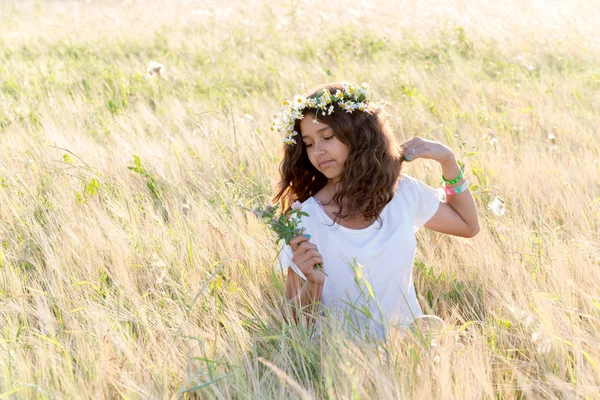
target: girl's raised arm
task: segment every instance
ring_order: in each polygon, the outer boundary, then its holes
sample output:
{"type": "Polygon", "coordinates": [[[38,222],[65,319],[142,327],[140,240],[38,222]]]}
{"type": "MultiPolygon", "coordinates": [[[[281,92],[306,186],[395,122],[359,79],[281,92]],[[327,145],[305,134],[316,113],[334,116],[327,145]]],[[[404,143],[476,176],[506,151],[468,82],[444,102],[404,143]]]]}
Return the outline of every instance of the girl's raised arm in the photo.
{"type": "Polygon", "coordinates": [[[409,162],[418,158],[431,159],[439,162],[442,168],[443,178],[446,183],[446,203],[442,202],[434,215],[424,226],[435,231],[468,238],[474,237],[480,231],[477,209],[466,179],[462,176],[462,172],[451,149],[440,143],[423,139],[418,136],[402,145],[404,157],[409,162]]]}

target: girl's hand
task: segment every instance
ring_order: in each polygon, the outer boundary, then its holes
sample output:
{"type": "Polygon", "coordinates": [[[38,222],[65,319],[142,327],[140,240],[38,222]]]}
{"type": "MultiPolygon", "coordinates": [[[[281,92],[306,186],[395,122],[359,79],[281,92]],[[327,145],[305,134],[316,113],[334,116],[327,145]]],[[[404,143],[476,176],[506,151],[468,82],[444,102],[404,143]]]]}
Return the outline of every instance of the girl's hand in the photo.
{"type": "Polygon", "coordinates": [[[293,254],[292,260],[305,276],[309,282],[321,285],[324,285],[325,276],[323,272],[313,266],[317,264],[323,264],[323,260],[321,254],[317,251],[317,246],[309,242],[309,239],[304,235],[294,236],[290,241],[290,244],[293,254]]]}
{"type": "Polygon", "coordinates": [[[419,158],[435,160],[441,164],[445,164],[450,162],[455,161],[455,156],[451,149],[441,143],[428,140],[418,137],[414,137],[414,138],[402,144],[401,146],[403,150],[403,158],[409,162],[419,158]]]}

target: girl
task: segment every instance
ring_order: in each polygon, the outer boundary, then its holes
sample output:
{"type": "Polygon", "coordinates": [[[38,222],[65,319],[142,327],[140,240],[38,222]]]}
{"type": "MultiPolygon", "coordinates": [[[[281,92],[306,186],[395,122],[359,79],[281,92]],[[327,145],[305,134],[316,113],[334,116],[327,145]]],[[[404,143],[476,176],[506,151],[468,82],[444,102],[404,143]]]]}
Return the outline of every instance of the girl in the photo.
{"type": "Polygon", "coordinates": [[[381,107],[372,102],[368,84],[330,83],[317,88],[307,97],[298,95],[284,104],[284,110],[275,115],[272,130],[284,133],[284,156],[280,166],[281,179],[273,200],[281,203],[283,210],[289,210],[293,203],[310,215],[299,222],[306,235],[293,237],[289,245],[284,245],[279,257],[279,268],[287,271],[286,296],[291,306],[296,319],[301,311],[312,319],[321,306],[361,332],[370,331],[383,340],[389,325],[404,327],[423,314],[417,300],[412,277],[412,268],[416,247],[415,232],[422,226],[435,231],[468,238],[475,236],[479,230],[477,209],[467,183],[452,151],[443,144],[416,137],[398,146],[383,119],[381,107]],[[439,191],[410,176],[401,174],[402,164],[417,159],[430,159],[439,162],[445,186],[446,201],[440,201],[439,191]]]}

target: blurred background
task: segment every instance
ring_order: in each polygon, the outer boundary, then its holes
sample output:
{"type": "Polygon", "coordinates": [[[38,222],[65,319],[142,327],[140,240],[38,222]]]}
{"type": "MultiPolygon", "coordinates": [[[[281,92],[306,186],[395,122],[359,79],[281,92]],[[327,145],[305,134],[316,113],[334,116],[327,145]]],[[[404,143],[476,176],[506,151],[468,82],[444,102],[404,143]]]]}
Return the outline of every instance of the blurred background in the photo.
{"type": "MultiPolygon", "coordinates": [[[[0,5],[0,328],[0,397],[31,398],[367,398],[597,398],[600,385],[600,176],[598,132],[600,125],[600,4],[588,1],[167,1],[4,1],[0,5]],[[274,269],[278,250],[273,235],[247,210],[272,199],[284,139],[270,133],[270,118],[284,100],[321,83],[339,80],[369,81],[376,101],[387,100],[387,121],[400,142],[419,136],[449,145],[464,164],[480,214],[481,232],[471,240],[419,230],[414,274],[422,308],[448,322],[440,341],[425,346],[408,336],[393,337],[388,343],[354,342],[340,329],[312,342],[303,327],[287,325],[282,316],[284,276],[274,269]]],[[[440,187],[440,166],[422,160],[405,166],[403,172],[440,187]]]]}

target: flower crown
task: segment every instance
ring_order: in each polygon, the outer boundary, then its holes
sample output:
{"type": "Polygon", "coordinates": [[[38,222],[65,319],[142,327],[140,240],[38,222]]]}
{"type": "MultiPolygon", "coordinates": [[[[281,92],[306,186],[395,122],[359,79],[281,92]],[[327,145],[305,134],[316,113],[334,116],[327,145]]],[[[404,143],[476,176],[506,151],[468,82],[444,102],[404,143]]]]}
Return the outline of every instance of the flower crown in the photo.
{"type": "Polygon", "coordinates": [[[283,102],[284,107],[279,113],[275,113],[272,118],[273,122],[271,127],[271,131],[282,133],[285,135],[283,142],[289,145],[297,143],[294,137],[299,133],[294,130],[295,121],[304,119],[304,110],[308,108],[317,110],[314,123],[318,122],[316,118],[320,110],[329,116],[334,110],[334,103],[337,102],[338,106],[351,114],[354,110],[363,111],[367,110],[367,105],[371,106],[378,106],[370,102],[370,87],[368,83],[362,83],[358,86],[348,82],[343,82],[342,90],[338,90],[333,95],[328,88],[321,89],[316,95],[307,98],[301,95],[294,96],[292,100],[287,100],[283,102]]]}

